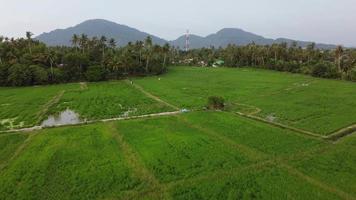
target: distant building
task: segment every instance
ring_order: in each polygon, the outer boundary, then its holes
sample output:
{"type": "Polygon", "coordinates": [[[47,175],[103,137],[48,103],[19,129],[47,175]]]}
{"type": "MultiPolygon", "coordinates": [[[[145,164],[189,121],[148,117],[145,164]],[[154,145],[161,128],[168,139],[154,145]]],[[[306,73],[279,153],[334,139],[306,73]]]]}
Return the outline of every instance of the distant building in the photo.
{"type": "Polygon", "coordinates": [[[213,64],[212,66],[215,67],[219,67],[223,66],[225,62],[222,60],[216,60],[213,64]]]}

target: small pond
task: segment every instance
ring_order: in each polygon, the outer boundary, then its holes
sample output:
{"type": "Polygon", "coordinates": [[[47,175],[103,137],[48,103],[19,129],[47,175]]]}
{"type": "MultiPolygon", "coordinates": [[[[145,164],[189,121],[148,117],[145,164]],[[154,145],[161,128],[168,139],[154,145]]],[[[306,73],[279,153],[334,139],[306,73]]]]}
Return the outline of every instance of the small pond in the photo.
{"type": "Polygon", "coordinates": [[[52,115],[47,118],[49,119],[44,120],[41,125],[43,127],[50,127],[62,125],[70,125],[77,124],[82,122],[78,114],[73,111],[69,109],[63,111],[59,114],[55,116],[52,115]]]}

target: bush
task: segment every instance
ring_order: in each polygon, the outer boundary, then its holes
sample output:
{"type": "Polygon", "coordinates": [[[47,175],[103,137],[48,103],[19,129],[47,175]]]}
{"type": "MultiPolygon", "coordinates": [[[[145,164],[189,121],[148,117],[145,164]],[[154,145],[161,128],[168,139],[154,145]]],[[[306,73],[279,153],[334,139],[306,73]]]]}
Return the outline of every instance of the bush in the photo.
{"type": "Polygon", "coordinates": [[[315,64],[312,68],[312,76],[316,77],[329,78],[336,78],[340,77],[339,72],[338,74],[336,66],[333,63],[327,62],[322,62],[315,64]]]}
{"type": "Polygon", "coordinates": [[[224,109],[225,103],[225,101],[223,97],[216,96],[212,96],[208,98],[208,109],[215,110],[220,110],[224,109]]]}
{"type": "Polygon", "coordinates": [[[86,72],[85,75],[86,79],[91,82],[103,81],[106,80],[106,70],[101,66],[90,66],[86,72]]]}
{"type": "Polygon", "coordinates": [[[351,81],[355,81],[356,83],[356,67],[354,67],[350,72],[350,79],[351,81]]]}
{"type": "Polygon", "coordinates": [[[48,75],[47,71],[43,68],[37,65],[32,65],[30,66],[29,67],[29,71],[30,69],[32,79],[32,83],[30,84],[36,85],[40,84],[44,84],[48,82],[48,75]]]}
{"type": "Polygon", "coordinates": [[[8,84],[12,86],[20,86],[31,85],[32,80],[32,76],[30,71],[25,65],[19,64],[15,64],[10,67],[8,71],[9,75],[7,79],[8,84]]]}

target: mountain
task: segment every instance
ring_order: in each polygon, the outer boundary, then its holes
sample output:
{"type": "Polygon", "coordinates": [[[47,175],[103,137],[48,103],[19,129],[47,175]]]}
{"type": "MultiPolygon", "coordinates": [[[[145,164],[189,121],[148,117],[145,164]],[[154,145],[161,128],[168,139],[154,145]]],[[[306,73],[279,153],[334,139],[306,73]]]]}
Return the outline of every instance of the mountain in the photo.
{"type": "Polygon", "coordinates": [[[143,41],[147,36],[151,36],[154,43],[162,45],[167,42],[165,40],[160,38],[127,26],[119,24],[109,21],[101,19],[94,19],[92,20],[88,20],[73,27],[68,28],[64,29],[59,29],[52,31],[48,33],[44,33],[35,38],[42,42],[43,42],[51,46],[70,46],[72,37],[75,33],[79,35],[84,33],[89,37],[100,36],[104,35],[108,38],[114,38],[118,43],[118,45],[123,46],[130,42],[134,42],[139,40],[143,41]]]}
{"type": "MultiPolygon", "coordinates": [[[[167,42],[184,50],[186,40],[184,35],[173,41],[168,41],[158,37],[124,25],[101,19],[94,19],[92,20],[88,20],[73,27],[63,29],[59,29],[39,35],[36,39],[51,46],[70,46],[71,44],[70,40],[74,34],[85,34],[91,37],[95,36],[99,37],[103,35],[109,38],[113,38],[118,42],[119,46],[123,46],[130,42],[135,42],[139,40],[143,41],[147,36],[151,36],[154,43],[157,44],[162,45],[167,42]]],[[[242,45],[246,45],[254,42],[260,45],[269,45],[275,43],[281,43],[285,42],[290,45],[296,40],[294,40],[284,38],[272,39],[268,38],[236,28],[225,28],[213,34],[203,37],[196,35],[190,35],[190,48],[198,48],[215,46],[216,47],[225,47],[229,44],[242,45]]],[[[316,44],[316,48],[327,49],[331,49],[336,47],[335,45],[323,44],[316,44]]],[[[298,46],[305,47],[313,42],[297,41],[298,46]]]]}
{"type": "MultiPolygon", "coordinates": [[[[253,33],[247,32],[241,29],[233,28],[226,28],[221,30],[214,34],[209,35],[206,37],[202,37],[198,36],[190,37],[190,48],[198,48],[214,46],[215,47],[225,47],[230,44],[234,44],[239,46],[243,46],[249,44],[253,42],[260,45],[267,45],[285,43],[291,45],[294,41],[297,42],[297,46],[300,46],[304,48],[313,42],[302,41],[298,41],[290,39],[283,38],[273,39],[262,37],[264,36],[257,35],[253,33]]],[[[182,36],[176,40],[170,43],[181,48],[185,48],[185,36],[182,36]]],[[[324,44],[316,44],[316,47],[322,49],[332,49],[336,47],[336,45],[324,44]]]]}

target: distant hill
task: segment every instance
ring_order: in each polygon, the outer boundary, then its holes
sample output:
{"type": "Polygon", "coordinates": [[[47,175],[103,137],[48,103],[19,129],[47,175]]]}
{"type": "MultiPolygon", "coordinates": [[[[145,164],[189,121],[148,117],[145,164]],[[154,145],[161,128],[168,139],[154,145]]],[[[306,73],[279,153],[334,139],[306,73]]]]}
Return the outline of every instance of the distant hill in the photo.
{"type": "MultiPolygon", "coordinates": [[[[104,35],[108,38],[114,38],[120,46],[126,45],[129,42],[135,42],[139,40],[144,40],[147,36],[151,36],[155,44],[159,44],[161,45],[168,42],[172,45],[184,49],[185,45],[185,37],[184,35],[173,41],[168,41],[158,37],[124,25],[101,19],[92,19],[94,20],[89,20],[72,27],[64,29],[59,29],[39,35],[39,36],[35,38],[51,46],[70,46],[71,44],[70,40],[74,34],[86,34],[90,37],[96,36],[99,37],[104,35]]],[[[190,48],[198,48],[215,46],[216,47],[225,47],[229,44],[242,45],[246,45],[254,42],[261,45],[269,45],[275,43],[280,43],[285,42],[290,45],[294,40],[283,38],[276,39],[276,40],[267,38],[253,33],[247,32],[241,29],[233,28],[225,28],[213,34],[203,37],[196,35],[190,35],[190,48]]],[[[316,44],[316,48],[327,49],[331,49],[336,47],[335,45],[323,44],[316,44]]],[[[298,46],[305,47],[312,42],[301,41],[297,41],[298,46]]]]}
{"type": "Polygon", "coordinates": [[[125,45],[129,42],[134,42],[140,40],[144,40],[147,36],[151,36],[154,43],[162,45],[166,42],[165,40],[160,38],[127,26],[118,24],[110,21],[99,19],[92,19],[94,20],[89,20],[72,27],[64,29],[59,29],[46,33],[40,35],[35,38],[51,46],[72,46],[70,41],[75,33],[79,35],[84,33],[90,37],[94,37],[95,36],[99,37],[104,35],[108,38],[114,38],[118,43],[121,46],[125,45]]]}
{"type": "MultiPolygon", "coordinates": [[[[209,35],[206,37],[194,36],[196,35],[190,37],[191,48],[198,48],[214,46],[215,47],[225,47],[229,44],[233,44],[241,46],[249,44],[253,42],[260,45],[264,45],[279,44],[285,42],[290,46],[295,40],[288,39],[284,38],[279,38],[275,40],[263,37],[264,36],[257,35],[253,33],[247,32],[241,29],[233,28],[226,28],[221,30],[214,34],[209,35]]],[[[185,36],[182,36],[175,41],[171,41],[171,43],[184,49],[185,43],[185,36]]],[[[336,47],[336,45],[324,44],[316,44],[316,47],[322,49],[332,49],[336,47]]],[[[296,41],[298,46],[300,46],[304,48],[313,42],[300,41],[296,41]]]]}

